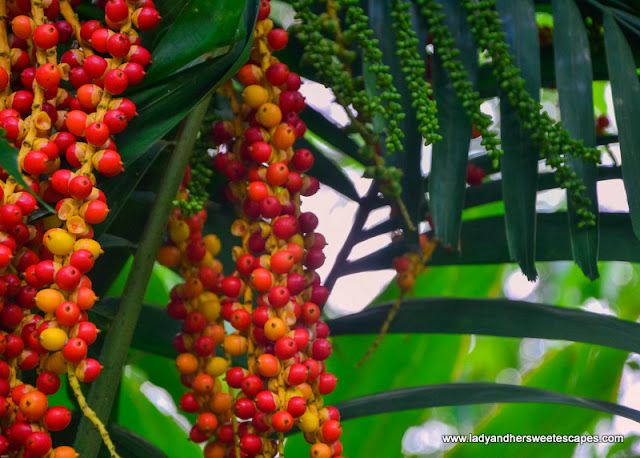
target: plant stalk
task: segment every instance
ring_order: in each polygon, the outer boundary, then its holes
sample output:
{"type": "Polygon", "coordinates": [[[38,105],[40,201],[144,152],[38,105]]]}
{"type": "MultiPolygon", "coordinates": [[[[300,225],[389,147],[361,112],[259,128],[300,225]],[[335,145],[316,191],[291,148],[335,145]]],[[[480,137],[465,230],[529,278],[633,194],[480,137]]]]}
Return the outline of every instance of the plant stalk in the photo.
{"type": "MultiPolygon", "coordinates": [[[[145,292],[170,215],[173,201],[179,188],[210,100],[210,96],[206,96],[193,110],[188,116],[181,132],[174,152],[168,163],[162,182],[162,186],[158,192],[133,262],[121,300],[120,307],[107,333],[102,350],[100,360],[104,368],[99,378],[91,384],[88,397],[88,403],[103,422],[107,422],[118,391],[125,361],[140,313],[145,292]]],[[[100,435],[89,419],[82,417],[73,448],[84,458],[96,458],[102,444],[100,435]]]]}
{"type": "Polygon", "coordinates": [[[341,274],[342,267],[346,264],[347,259],[355,245],[359,243],[363,228],[376,200],[378,193],[377,187],[374,183],[365,196],[360,200],[358,209],[357,209],[353,224],[347,237],[337,256],[336,260],[324,284],[324,285],[330,292],[341,274]]]}

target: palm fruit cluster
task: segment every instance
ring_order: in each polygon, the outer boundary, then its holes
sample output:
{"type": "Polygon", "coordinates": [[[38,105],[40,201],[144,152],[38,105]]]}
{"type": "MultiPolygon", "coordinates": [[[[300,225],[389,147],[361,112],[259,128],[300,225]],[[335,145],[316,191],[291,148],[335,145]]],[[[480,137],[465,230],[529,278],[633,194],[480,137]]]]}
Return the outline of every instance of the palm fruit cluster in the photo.
{"type": "Polygon", "coordinates": [[[204,210],[189,216],[188,193],[192,177],[186,176],[168,230],[167,244],[160,250],[159,259],[164,265],[179,269],[185,282],[173,289],[168,310],[169,316],[183,321],[183,329],[173,343],[179,354],[176,363],[183,384],[190,389],[180,400],[181,410],[199,415],[190,433],[190,440],[205,443],[205,458],[284,456],[284,434],[297,427],[311,445],[310,456],[317,458],[341,457],[342,451],[340,440],[342,430],[337,409],[323,405],[323,396],[335,390],[337,378],[326,370],[324,362],[332,352],[328,326],[319,319],[329,294],[315,270],[324,264],[325,237],[316,231],[318,219],[314,213],[300,211],[301,198],[314,195],[319,187],[318,181],[305,173],[313,166],[313,154],[307,149],[294,149],[295,140],[303,136],[307,126],[297,117],[306,104],[299,90],[302,81],[271,53],[287,46],[288,32],[274,27],[269,17],[271,4],[264,0],[261,5],[250,60],[236,75],[237,82],[228,82],[219,92],[230,102],[234,118],[214,123],[211,136],[219,152],[213,159],[213,167],[227,178],[226,197],[237,206],[240,217],[231,226],[231,233],[241,239],[241,244],[231,248],[236,269],[227,277],[222,274],[222,266],[215,258],[221,244],[215,235],[202,236],[204,210]]]}
{"type": "MultiPolygon", "coordinates": [[[[136,107],[130,100],[118,97],[130,86],[141,82],[145,68],[150,62],[150,53],[141,46],[137,30],[152,29],[161,19],[152,0],[133,1],[111,0],[98,2],[105,12],[104,23],[96,20],[81,22],[74,10],[80,0],[10,1],[0,0],[0,124],[7,140],[19,148],[16,158],[20,176],[11,176],[4,170],[0,171],[0,341],[0,454],[12,457],[33,457],[68,458],[77,456],[72,447],[64,446],[53,449],[49,432],[64,429],[72,419],[69,410],[59,406],[49,407],[47,396],[57,392],[61,383],[59,376],[66,373],[83,411],[103,431],[102,425],[84,401],[79,382],[90,382],[98,376],[102,367],[95,359],[87,358],[88,346],[94,342],[99,331],[88,319],[87,312],[97,299],[87,275],[102,252],[101,246],[93,237],[93,226],[104,222],[109,212],[106,196],[96,186],[97,175],[113,177],[123,169],[113,136],[124,130],[136,113],[136,107]],[[36,386],[23,383],[17,375],[37,370],[36,386]],[[54,214],[43,218],[43,209],[36,197],[54,208],[54,214]],[[58,56],[58,44],[69,50],[58,56]]],[[[117,456],[105,430],[104,437],[112,456],[117,456]]]]}

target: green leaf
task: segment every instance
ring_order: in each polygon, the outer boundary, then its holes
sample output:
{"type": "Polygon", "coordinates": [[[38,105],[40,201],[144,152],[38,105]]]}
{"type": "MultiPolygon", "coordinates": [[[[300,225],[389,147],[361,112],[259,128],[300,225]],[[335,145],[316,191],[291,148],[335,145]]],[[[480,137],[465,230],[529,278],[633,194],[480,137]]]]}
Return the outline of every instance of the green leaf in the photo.
{"type": "MultiPolygon", "coordinates": [[[[504,153],[501,163],[503,195],[505,206],[505,221],[510,257],[519,264],[523,272],[531,281],[538,277],[535,266],[536,248],[536,198],[539,149],[535,146],[529,132],[524,129],[518,114],[518,109],[511,105],[505,93],[501,92],[501,137],[504,153]]],[[[525,81],[525,90],[538,102],[541,85],[540,64],[540,52],[538,40],[538,31],[533,0],[523,0],[515,2],[507,0],[498,0],[496,5],[501,17],[511,51],[514,57],[514,63],[521,71],[521,75],[525,81]]]]}
{"type": "Polygon", "coordinates": [[[640,412],[614,403],[560,393],[542,389],[513,385],[486,383],[453,383],[423,386],[410,388],[391,390],[342,402],[335,405],[340,411],[342,420],[346,420],[371,415],[377,415],[392,412],[447,406],[456,406],[474,404],[501,403],[536,403],[559,404],[591,409],[627,418],[640,423],[640,412]]]}
{"type": "Polygon", "coordinates": [[[222,46],[228,46],[233,43],[237,28],[246,2],[235,0],[219,0],[214,9],[208,0],[192,0],[185,3],[180,13],[156,46],[152,55],[154,62],[146,76],[148,82],[158,81],[181,68],[200,56],[222,46]]]}
{"type": "Polygon", "coordinates": [[[638,178],[640,174],[640,131],[637,127],[637,121],[640,117],[640,86],[631,49],[618,25],[609,12],[604,14],[604,38],[616,117],[619,133],[622,162],[622,173],[628,201],[634,233],[640,238],[640,182],[638,178]]]}
{"type": "MultiPolygon", "coordinates": [[[[548,352],[539,366],[523,375],[523,384],[529,387],[543,388],[555,392],[570,393],[587,398],[615,401],[622,371],[628,353],[607,348],[603,349],[595,349],[576,344],[557,351],[548,352]]],[[[497,406],[478,422],[474,434],[502,434],[506,431],[515,434],[530,434],[534,435],[549,434],[569,435],[582,433],[591,429],[599,418],[605,417],[601,411],[581,409],[579,411],[566,405],[548,405],[537,403],[524,406],[513,404],[505,404],[497,406]]],[[[535,447],[525,447],[521,444],[495,444],[495,456],[516,456],[525,458],[564,458],[571,455],[577,444],[573,443],[561,443],[541,444],[535,447]]],[[[485,458],[482,450],[475,447],[459,446],[449,452],[446,457],[467,458],[485,458]]]]}
{"type": "MultiPolygon", "coordinates": [[[[467,188],[467,195],[465,201],[465,208],[468,208],[493,202],[502,200],[502,187],[501,180],[492,180],[478,185],[467,188]]],[[[616,179],[621,178],[621,169],[619,166],[595,167],[596,181],[616,179]]],[[[537,191],[559,188],[559,184],[556,179],[553,173],[542,173],[538,175],[537,186],[537,191]]]]}
{"type": "MultiPolygon", "coordinates": [[[[128,128],[118,136],[118,142],[124,145],[119,151],[126,167],[131,164],[138,158],[153,144],[181,121],[186,115],[199,101],[233,75],[249,58],[252,42],[252,34],[248,34],[244,39],[236,42],[231,51],[222,57],[212,58],[178,73],[138,92],[131,94],[130,98],[136,104],[139,114],[133,119],[128,128]]],[[[246,30],[253,30],[259,5],[258,0],[249,0],[245,8],[245,22],[246,30]]]]}
{"type": "MultiPolygon", "coordinates": [[[[592,86],[593,76],[588,37],[580,12],[573,0],[554,0],[552,4],[555,24],[554,31],[554,48],[556,77],[562,121],[564,126],[573,138],[583,140],[586,147],[596,147],[595,126],[593,120],[593,91],[592,86]]],[[[596,219],[596,226],[588,229],[578,229],[580,218],[576,213],[576,207],[571,199],[567,199],[572,251],[575,261],[589,279],[595,280],[599,276],[597,264],[599,233],[596,219]]],[[[597,165],[584,163],[581,159],[567,155],[566,160],[586,188],[583,194],[592,201],[587,209],[597,216],[599,212],[597,190],[597,165]]]]}
{"type": "MultiPolygon", "coordinates": [[[[456,334],[476,334],[509,337],[523,337],[573,341],[606,346],[626,351],[640,353],[640,324],[596,313],[541,304],[501,299],[422,298],[404,300],[388,331],[392,333],[433,333],[456,334]]],[[[392,304],[365,309],[361,312],[336,319],[328,322],[332,335],[369,334],[378,333],[387,317],[392,305],[392,304]]]]}
{"type": "Polygon", "coordinates": [[[166,142],[158,142],[151,147],[140,157],[131,164],[124,172],[113,178],[106,180],[99,188],[108,196],[109,208],[109,214],[104,222],[95,227],[94,236],[97,238],[106,231],[116,218],[120,211],[131,194],[136,188],[153,163],[164,150],[167,146],[166,142]]]}
{"type": "MultiPolygon", "coordinates": [[[[490,264],[510,263],[503,217],[499,216],[468,221],[463,224],[461,240],[462,250],[460,254],[449,252],[443,249],[437,249],[430,261],[429,265],[490,264]]],[[[640,262],[640,244],[633,233],[629,216],[625,213],[602,213],[600,221],[601,240],[599,254],[599,260],[640,262]]],[[[542,213],[538,214],[537,260],[544,261],[572,260],[566,212],[542,213]]],[[[388,269],[394,257],[404,254],[406,249],[403,243],[393,243],[373,253],[346,263],[341,270],[341,276],[361,272],[388,269]]]]}
{"type": "MultiPolygon", "coordinates": [[[[164,453],[150,442],[143,437],[129,429],[123,427],[117,424],[111,423],[108,428],[110,435],[119,454],[128,458],[168,458],[168,455],[164,453]]],[[[106,457],[110,456],[107,452],[106,457]]]]}
{"type": "MultiPolygon", "coordinates": [[[[435,234],[445,246],[457,249],[459,244],[466,185],[468,154],[472,128],[471,123],[443,66],[437,47],[433,60],[433,78],[434,96],[437,104],[440,133],[443,139],[433,145],[429,181],[429,209],[434,225],[435,234]]],[[[476,82],[478,66],[477,49],[465,12],[455,0],[441,1],[443,8],[440,12],[445,15],[445,23],[455,40],[455,47],[460,50],[460,57],[472,83],[476,82]]]]}

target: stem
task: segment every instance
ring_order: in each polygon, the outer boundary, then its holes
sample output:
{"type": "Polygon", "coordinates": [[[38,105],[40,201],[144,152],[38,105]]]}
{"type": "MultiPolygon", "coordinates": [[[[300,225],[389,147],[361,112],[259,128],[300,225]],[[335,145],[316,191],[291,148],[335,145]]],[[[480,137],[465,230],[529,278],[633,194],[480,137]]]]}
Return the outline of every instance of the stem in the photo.
{"type": "MultiPolygon", "coordinates": [[[[172,208],[172,204],[181,182],[211,97],[207,96],[196,106],[188,117],[180,134],[176,148],[167,166],[162,182],[162,186],[158,192],[132,265],[117,314],[107,333],[100,358],[104,368],[101,375],[91,386],[88,399],[98,417],[104,421],[108,420],[118,389],[125,361],[142,305],[144,295],[172,208]]],[[[82,418],[76,437],[75,448],[83,458],[97,458],[101,443],[99,434],[88,418],[82,418]]]]}
{"type": "Polygon", "coordinates": [[[84,418],[89,419],[98,430],[103,441],[107,447],[112,458],[120,458],[110,437],[108,432],[103,424],[88,404],[83,394],[78,380],[75,374],[75,367],[69,362],[67,362],[67,372],[69,383],[73,391],[79,406],[84,416],[84,418]]]}
{"type": "Polygon", "coordinates": [[[342,268],[346,263],[347,259],[353,248],[360,240],[363,228],[370,213],[378,193],[377,188],[374,183],[367,193],[361,200],[355,216],[353,224],[345,241],[337,256],[336,260],[324,284],[325,287],[331,292],[337,280],[341,275],[342,268]]]}

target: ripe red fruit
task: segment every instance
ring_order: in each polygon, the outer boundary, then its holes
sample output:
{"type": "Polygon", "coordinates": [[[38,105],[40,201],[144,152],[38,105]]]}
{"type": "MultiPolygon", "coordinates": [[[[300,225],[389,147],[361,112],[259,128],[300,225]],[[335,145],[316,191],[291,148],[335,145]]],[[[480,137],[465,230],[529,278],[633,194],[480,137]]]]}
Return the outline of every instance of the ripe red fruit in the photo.
{"type": "Polygon", "coordinates": [[[25,448],[26,452],[32,456],[40,457],[46,455],[50,450],[52,446],[52,440],[48,433],[43,432],[39,431],[38,432],[34,432],[28,435],[25,441],[25,448]]]}
{"type": "Polygon", "coordinates": [[[188,413],[194,413],[200,410],[200,406],[193,392],[187,392],[180,398],[179,405],[180,409],[188,413]]]}
{"type": "Polygon", "coordinates": [[[258,16],[258,21],[260,21],[268,18],[270,14],[271,8],[269,1],[270,0],[261,0],[258,16]]]}
{"type": "Polygon", "coordinates": [[[337,382],[337,378],[333,374],[329,373],[320,374],[318,384],[318,390],[320,394],[325,395],[329,394],[335,390],[337,382]]]}
{"type": "Polygon", "coordinates": [[[55,280],[58,287],[64,290],[69,291],[75,290],[80,283],[82,275],[79,269],[71,265],[67,265],[60,268],[55,275],[55,280]]]}
{"type": "Polygon", "coordinates": [[[44,417],[44,421],[46,426],[48,430],[53,431],[60,431],[64,429],[68,426],[71,421],[72,417],[71,413],[67,407],[61,406],[54,406],[49,408],[44,417]]]}
{"type": "Polygon", "coordinates": [[[269,45],[275,51],[283,49],[287,45],[288,41],[288,33],[282,29],[277,28],[273,29],[268,33],[267,38],[269,45]]]}
{"type": "Polygon", "coordinates": [[[33,35],[34,44],[41,49],[49,49],[55,47],[58,42],[59,36],[58,31],[54,25],[50,24],[44,24],[37,27],[34,32],[33,35]]]}
{"type": "Polygon", "coordinates": [[[39,175],[43,173],[47,168],[49,164],[49,160],[48,156],[40,151],[30,151],[24,158],[23,164],[24,170],[28,173],[32,175],[39,175]]]}
{"type": "Polygon", "coordinates": [[[50,63],[39,66],[35,74],[35,78],[38,84],[45,89],[57,88],[61,78],[60,72],[57,66],[51,63],[50,63]]]}
{"type": "Polygon", "coordinates": [[[138,29],[143,30],[150,30],[156,27],[159,22],[161,18],[158,12],[155,8],[149,7],[143,7],[143,8],[136,10],[132,16],[132,20],[134,24],[138,29]]]}
{"type": "Polygon", "coordinates": [[[59,323],[63,326],[71,327],[78,323],[80,316],[80,310],[75,303],[71,302],[64,302],[57,308],[55,313],[56,319],[59,323]]]}
{"type": "Polygon", "coordinates": [[[254,415],[256,411],[256,407],[253,401],[249,399],[245,398],[241,398],[235,401],[233,406],[233,410],[235,414],[238,418],[246,420],[250,418],[254,415]]]}
{"type": "Polygon", "coordinates": [[[272,425],[274,429],[278,432],[283,433],[289,431],[293,426],[294,422],[292,414],[287,411],[280,411],[275,413],[272,419],[272,425]]]}
{"type": "Polygon", "coordinates": [[[294,356],[297,351],[297,346],[295,342],[292,338],[286,337],[280,337],[276,342],[274,347],[275,355],[281,360],[285,360],[290,358],[294,356]]]}
{"type": "Polygon", "coordinates": [[[72,363],[78,363],[83,360],[86,356],[87,352],[87,345],[85,341],[79,338],[73,338],[66,343],[63,348],[63,355],[66,360],[72,363]]]}
{"type": "Polygon", "coordinates": [[[120,57],[120,58],[125,57],[128,53],[131,47],[131,43],[129,39],[126,35],[119,33],[114,33],[107,41],[107,49],[108,53],[117,58],[120,57]]]}
{"type": "Polygon", "coordinates": [[[115,32],[105,28],[99,28],[94,30],[90,37],[91,44],[96,51],[103,53],[107,53],[107,43],[109,39],[115,32]]]}
{"type": "Polygon", "coordinates": [[[309,370],[305,365],[300,363],[296,363],[289,368],[289,372],[286,380],[288,384],[292,386],[296,386],[301,384],[307,381],[309,370]]]}
{"type": "Polygon", "coordinates": [[[104,86],[107,91],[112,94],[117,95],[121,94],[127,89],[128,85],[128,78],[125,72],[119,69],[109,70],[104,79],[104,86]]]}
{"type": "Polygon", "coordinates": [[[265,390],[258,393],[255,398],[257,408],[261,411],[266,413],[270,413],[274,412],[277,408],[277,397],[271,391],[265,390]]]}
{"type": "Polygon", "coordinates": [[[241,383],[240,387],[245,394],[246,395],[251,398],[255,397],[258,392],[262,391],[263,387],[262,380],[258,377],[254,375],[249,375],[244,378],[241,383]]]}
{"type": "Polygon", "coordinates": [[[334,420],[327,420],[322,424],[321,431],[322,435],[324,439],[327,443],[332,443],[338,440],[342,433],[342,427],[338,421],[334,420]]]}
{"type": "Polygon", "coordinates": [[[285,216],[277,219],[272,223],[272,228],[275,236],[281,239],[288,239],[294,235],[299,232],[299,224],[298,219],[292,216],[285,216]]]}
{"type": "Polygon", "coordinates": [[[309,170],[313,166],[314,160],[313,154],[307,149],[298,149],[294,154],[292,161],[293,165],[297,170],[301,172],[305,172],[309,170]]]}
{"type": "Polygon", "coordinates": [[[122,0],[108,0],[105,6],[105,12],[108,19],[113,22],[116,23],[120,22],[127,18],[129,14],[129,10],[126,1],[122,0]]]}
{"type": "Polygon", "coordinates": [[[271,65],[266,71],[265,76],[268,82],[274,86],[280,86],[286,83],[289,75],[289,70],[286,64],[280,63],[271,65]]]}

